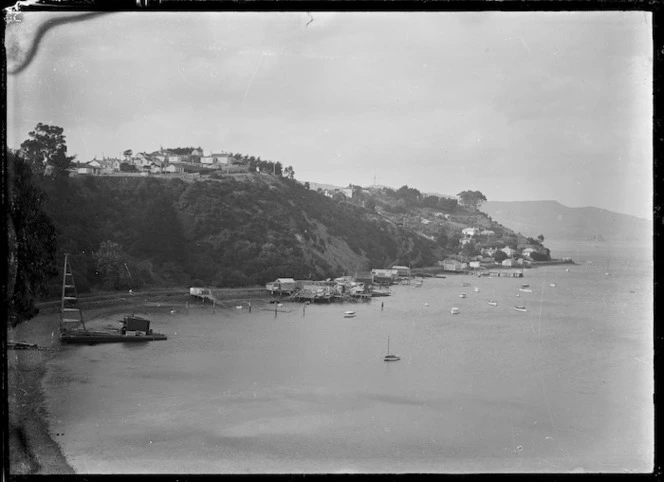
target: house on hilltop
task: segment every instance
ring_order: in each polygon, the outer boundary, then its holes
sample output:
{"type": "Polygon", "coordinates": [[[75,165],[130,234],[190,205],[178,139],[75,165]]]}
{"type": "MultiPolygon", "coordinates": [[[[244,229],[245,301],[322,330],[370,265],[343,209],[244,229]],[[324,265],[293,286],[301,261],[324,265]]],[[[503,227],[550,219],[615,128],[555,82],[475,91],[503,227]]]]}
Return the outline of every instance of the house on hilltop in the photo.
{"type": "Polygon", "coordinates": [[[201,164],[212,165],[230,165],[230,155],[226,153],[212,153],[206,156],[204,154],[200,159],[201,164]]]}

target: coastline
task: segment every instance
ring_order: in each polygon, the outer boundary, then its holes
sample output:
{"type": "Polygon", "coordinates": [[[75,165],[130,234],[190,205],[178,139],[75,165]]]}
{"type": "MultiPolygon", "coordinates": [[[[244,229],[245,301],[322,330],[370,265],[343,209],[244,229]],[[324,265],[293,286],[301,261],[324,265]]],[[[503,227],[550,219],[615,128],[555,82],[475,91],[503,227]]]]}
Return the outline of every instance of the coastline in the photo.
{"type": "MultiPolygon", "coordinates": [[[[57,336],[59,325],[59,302],[48,301],[37,305],[41,312],[32,319],[25,321],[13,328],[8,328],[8,343],[17,342],[38,345],[41,349],[10,349],[6,351],[7,361],[9,458],[8,475],[19,475],[76,474],[69,464],[61,448],[50,432],[42,381],[46,373],[48,361],[57,356],[60,344],[57,336]]],[[[107,296],[81,297],[80,302],[87,321],[92,325],[105,321],[112,315],[135,311],[140,312],[144,308],[165,310],[185,306],[190,297],[185,289],[163,291],[137,292],[132,295],[114,293],[107,296]]],[[[216,298],[221,302],[216,306],[222,309],[242,300],[267,299],[264,287],[251,288],[232,288],[213,290],[216,298]]],[[[192,309],[198,307],[190,303],[192,309]]]]}

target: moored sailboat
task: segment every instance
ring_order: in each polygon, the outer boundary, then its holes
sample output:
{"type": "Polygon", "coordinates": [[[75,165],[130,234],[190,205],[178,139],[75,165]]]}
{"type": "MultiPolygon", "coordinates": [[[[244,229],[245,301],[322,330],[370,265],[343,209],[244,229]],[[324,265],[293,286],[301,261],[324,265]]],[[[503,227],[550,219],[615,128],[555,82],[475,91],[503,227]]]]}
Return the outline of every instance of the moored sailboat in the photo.
{"type": "Polygon", "coordinates": [[[390,354],[390,347],[389,349],[390,343],[390,339],[388,335],[388,340],[387,353],[384,358],[384,361],[388,362],[401,360],[399,356],[390,354]]]}

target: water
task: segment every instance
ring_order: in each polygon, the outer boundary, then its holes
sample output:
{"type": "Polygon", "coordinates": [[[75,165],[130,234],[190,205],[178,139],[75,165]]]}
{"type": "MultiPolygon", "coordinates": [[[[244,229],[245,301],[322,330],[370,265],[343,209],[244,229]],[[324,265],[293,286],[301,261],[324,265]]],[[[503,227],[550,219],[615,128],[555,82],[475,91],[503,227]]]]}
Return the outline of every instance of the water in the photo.
{"type": "Polygon", "coordinates": [[[614,472],[651,470],[653,457],[652,260],[642,252],[581,243],[573,246],[548,242],[555,256],[570,256],[591,262],[569,268],[556,266],[527,270],[523,279],[493,279],[451,275],[444,279],[427,279],[422,286],[395,286],[393,296],[357,304],[308,305],[285,303],[276,316],[273,311],[200,309],[172,314],[163,311],[151,313],[155,330],[169,334],[169,341],[134,345],[71,346],[50,363],[45,385],[52,432],[77,473],[424,472],[614,472]],[[401,355],[401,362],[384,363],[389,335],[391,353],[401,355]],[[518,292],[520,284],[529,283],[533,293],[518,292]],[[357,318],[343,318],[344,310],[356,310],[357,318]],[[525,314],[512,309],[515,303],[527,306],[525,314]],[[459,315],[449,313],[452,306],[460,307],[459,315]],[[487,305],[489,298],[499,301],[496,307],[487,305]]]}

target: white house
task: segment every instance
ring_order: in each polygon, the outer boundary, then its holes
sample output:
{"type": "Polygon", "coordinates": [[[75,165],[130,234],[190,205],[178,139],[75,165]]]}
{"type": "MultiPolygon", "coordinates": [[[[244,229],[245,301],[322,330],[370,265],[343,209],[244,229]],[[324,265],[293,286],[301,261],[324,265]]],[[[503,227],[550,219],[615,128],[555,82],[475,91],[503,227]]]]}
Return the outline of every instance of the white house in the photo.
{"type": "Polygon", "coordinates": [[[505,253],[507,256],[511,258],[515,254],[517,254],[517,251],[513,249],[508,246],[500,250],[505,253]]]}
{"type": "Polygon", "coordinates": [[[502,265],[502,266],[509,267],[513,267],[517,265],[517,264],[516,260],[510,258],[503,260],[502,265]]]}
{"type": "Polygon", "coordinates": [[[229,165],[230,161],[230,155],[226,153],[212,153],[206,156],[201,156],[201,164],[214,164],[229,165]]]}
{"type": "Polygon", "coordinates": [[[101,175],[101,168],[98,163],[92,164],[92,162],[81,165],[77,168],[77,173],[80,175],[101,175]]]}
{"type": "Polygon", "coordinates": [[[462,234],[467,237],[472,237],[480,234],[480,230],[477,228],[471,227],[467,227],[462,230],[462,234]]]}
{"type": "Polygon", "coordinates": [[[471,261],[469,264],[470,268],[472,268],[476,269],[480,268],[480,261],[471,261]]]}

